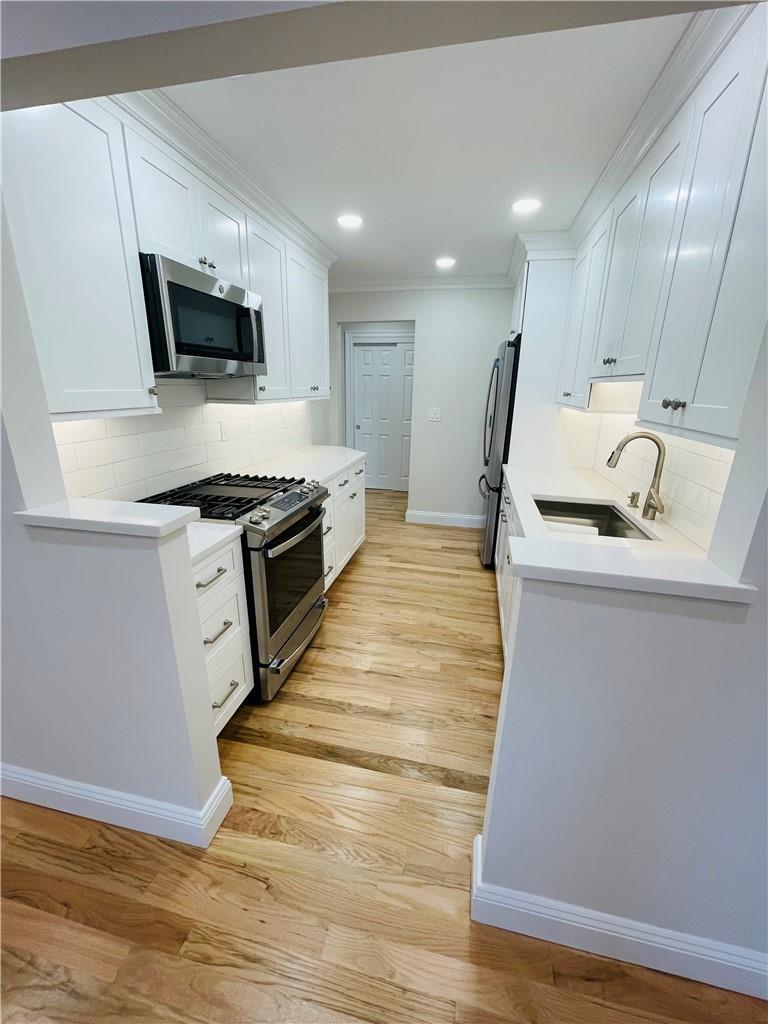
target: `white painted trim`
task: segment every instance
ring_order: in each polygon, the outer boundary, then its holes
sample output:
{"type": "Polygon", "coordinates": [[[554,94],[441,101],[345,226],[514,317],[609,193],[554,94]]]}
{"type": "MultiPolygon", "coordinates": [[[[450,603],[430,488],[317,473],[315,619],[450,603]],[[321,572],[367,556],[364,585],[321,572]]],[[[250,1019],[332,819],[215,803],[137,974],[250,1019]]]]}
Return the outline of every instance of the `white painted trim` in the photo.
{"type": "Polygon", "coordinates": [[[407,509],[405,518],[407,523],[468,528],[482,528],[485,524],[485,516],[447,513],[415,510],[407,509]]]}
{"type": "Polygon", "coordinates": [[[520,232],[515,237],[508,270],[508,278],[511,282],[516,283],[522,272],[524,264],[531,261],[546,260],[575,259],[576,249],[568,231],[542,231],[540,232],[520,232]]]}
{"type": "Polygon", "coordinates": [[[569,231],[576,246],[580,243],[639,164],[646,153],[683,105],[746,19],[753,14],[758,5],[747,5],[699,12],[695,14],[619,144],[570,225],[569,231]]]}
{"type": "Polygon", "coordinates": [[[148,91],[101,98],[96,100],[154,145],[169,148],[229,192],[315,258],[326,268],[337,259],[336,254],[279,200],[258,184],[250,173],[221,147],[216,141],[166,95],[158,91],[148,91]]]}
{"type": "Polygon", "coordinates": [[[472,869],[471,918],[475,921],[672,974],[762,998],[768,997],[768,957],[765,953],[655,926],[555,900],[485,883],[482,879],[482,835],[477,835],[474,840],[472,869]]]}
{"type": "Polygon", "coordinates": [[[511,288],[511,282],[506,275],[480,277],[456,276],[441,278],[419,278],[396,280],[384,280],[353,283],[329,282],[329,294],[365,293],[372,292],[470,289],[511,288]]]}
{"type": "Polygon", "coordinates": [[[208,847],[233,802],[232,787],[228,778],[222,776],[202,809],[198,810],[59,777],[5,763],[0,766],[0,781],[3,795],[19,800],[200,847],[208,847]]]}

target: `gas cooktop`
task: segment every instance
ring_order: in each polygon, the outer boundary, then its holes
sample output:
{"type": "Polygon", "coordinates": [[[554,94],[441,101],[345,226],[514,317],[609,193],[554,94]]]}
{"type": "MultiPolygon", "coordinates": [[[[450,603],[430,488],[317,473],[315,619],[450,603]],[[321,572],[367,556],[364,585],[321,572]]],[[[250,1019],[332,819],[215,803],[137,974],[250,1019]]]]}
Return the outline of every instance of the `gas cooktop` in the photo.
{"type": "Polygon", "coordinates": [[[286,491],[301,487],[305,482],[303,478],[297,478],[221,473],[181,487],[176,488],[142,499],[145,503],[190,506],[199,507],[201,518],[234,521],[286,491]]]}

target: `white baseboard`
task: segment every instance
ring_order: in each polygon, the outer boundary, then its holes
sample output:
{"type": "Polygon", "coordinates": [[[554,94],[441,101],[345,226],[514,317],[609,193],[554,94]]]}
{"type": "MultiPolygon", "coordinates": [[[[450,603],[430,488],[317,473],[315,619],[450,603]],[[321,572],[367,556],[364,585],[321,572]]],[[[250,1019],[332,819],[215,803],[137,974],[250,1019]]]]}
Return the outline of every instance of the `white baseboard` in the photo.
{"type": "Polygon", "coordinates": [[[698,981],[766,999],[768,995],[768,956],[761,952],[655,926],[487,883],[481,877],[482,836],[477,835],[474,842],[472,872],[471,917],[475,921],[698,981]]]}
{"type": "Polygon", "coordinates": [[[416,524],[447,526],[469,528],[481,528],[485,525],[486,517],[481,515],[468,515],[423,511],[417,511],[408,509],[406,513],[406,522],[416,524]]]}
{"type": "Polygon", "coordinates": [[[225,776],[221,778],[203,807],[198,810],[75,781],[3,763],[0,767],[0,779],[3,795],[27,802],[201,847],[208,846],[233,802],[231,782],[225,776]]]}

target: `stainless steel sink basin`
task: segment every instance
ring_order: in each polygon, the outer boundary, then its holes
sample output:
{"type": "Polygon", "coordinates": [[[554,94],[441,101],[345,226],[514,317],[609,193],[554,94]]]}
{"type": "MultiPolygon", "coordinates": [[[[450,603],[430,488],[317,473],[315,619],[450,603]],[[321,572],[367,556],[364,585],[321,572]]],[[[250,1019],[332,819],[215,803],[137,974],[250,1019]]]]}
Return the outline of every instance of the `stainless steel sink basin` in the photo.
{"type": "Polygon", "coordinates": [[[633,524],[620,508],[612,504],[598,504],[586,502],[564,501],[536,497],[534,500],[539,512],[547,522],[590,527],[595,528],[600,536],[638,540],[653,540],[651,536],[633,524]]]}

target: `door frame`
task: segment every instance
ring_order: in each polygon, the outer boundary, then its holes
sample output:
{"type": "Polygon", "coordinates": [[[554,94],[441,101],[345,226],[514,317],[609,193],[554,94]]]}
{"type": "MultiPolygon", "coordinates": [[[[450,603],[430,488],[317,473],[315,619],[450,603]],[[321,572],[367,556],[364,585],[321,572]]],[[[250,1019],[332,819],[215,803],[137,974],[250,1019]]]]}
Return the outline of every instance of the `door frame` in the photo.
{"type": "Polygon", "coordinates": [[[415,320],[390,322],[366,322],[346,323],[341,325],[342,335],[342,348],[344,364],[344,430],[345,444],[351,448],[355,448],[353,385],[353,348],[356,343],[369,345],[374,344],[398,344],[413,343],[415,352],[415,320]]]}

